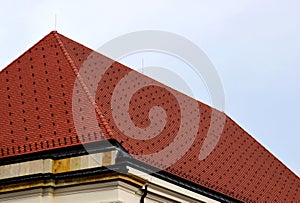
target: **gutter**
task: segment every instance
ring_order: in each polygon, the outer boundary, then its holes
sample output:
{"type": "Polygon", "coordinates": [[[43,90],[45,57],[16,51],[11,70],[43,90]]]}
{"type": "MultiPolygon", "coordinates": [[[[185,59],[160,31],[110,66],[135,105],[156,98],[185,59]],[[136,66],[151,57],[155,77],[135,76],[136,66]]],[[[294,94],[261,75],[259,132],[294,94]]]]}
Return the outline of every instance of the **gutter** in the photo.
{"type": "Polygon", "coordinates": [[[144,203],[144,200],[147,195],[148,192],[147,189],[148,186],[147,183],[142,187],[141,192],[142,190],[142,197],[141,195],[140,203],[144,203]]]}

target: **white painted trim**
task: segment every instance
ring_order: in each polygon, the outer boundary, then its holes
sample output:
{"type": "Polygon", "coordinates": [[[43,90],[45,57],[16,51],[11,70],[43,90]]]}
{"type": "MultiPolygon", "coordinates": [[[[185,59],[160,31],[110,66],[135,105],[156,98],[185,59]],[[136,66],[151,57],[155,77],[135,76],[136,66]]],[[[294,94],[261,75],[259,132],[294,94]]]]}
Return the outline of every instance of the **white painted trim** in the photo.
{"type": "MultiPolygon", "coordinates": [[[[164,196],[164,197],[173,199],[177,201],[181,200],[175,196],[182,196],[182,195],[188,197],[202,201],[209,203],[220,203],[220,202],[204,196],[176,185],[163,180],[155,177],[146,173],[140,171],[134,168],[130,167],[128,167],[130,175],[131,174],[136,175],[141,177],[149,182],[148,187],[148,191],[157,194],[164,196]],[[176,193],[178,195],[174,196],[176,193]]],[[[185,201],[181,203],[189,203],[189,201],[185,201]]]]}

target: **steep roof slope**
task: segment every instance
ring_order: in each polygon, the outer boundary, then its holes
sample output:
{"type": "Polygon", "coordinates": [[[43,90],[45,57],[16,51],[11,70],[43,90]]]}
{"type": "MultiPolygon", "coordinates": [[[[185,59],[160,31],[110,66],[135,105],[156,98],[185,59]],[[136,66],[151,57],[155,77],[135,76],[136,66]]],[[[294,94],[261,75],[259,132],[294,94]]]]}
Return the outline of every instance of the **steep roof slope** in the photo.
{"type": "MultiPolygon", "coordinates": [[[[76,133],[73,122],[72,111],[72,91],[76,76],[57,38],[59,38],[57,32],[52,32],[45,37],[21,56],[9,65],[8,67],[1,71],[1,101],[0,106],[1,110],[1,134],[0,147],[1,145],[0,157],[14,156],[24,154],[72,145],[77,145],[81,142],[76,133]]],[[[78,44],[78,47],[85,49],[88,54],[91,50],[78,44]]],[[[101,138],[98,131],[99,139],[101,138]]],[[[96,135],[95,139],[98,139],[96,135]]]]}
{"type": "Polygon", "coordinates": [[[1,72],[0,79],[1,84],[0,91],[1,104],[0,127],[1,131],[0,148],[0,159],[15,156],[65,147],[112,138],[116,140],[132,155],[137,159],[141,161],[199,185],[245,202],[297,202],[300,198],[300,179],[262,146],[252,137],[227,116],[200,102],[195,101],[188,97],[144,76],[121,64],[113,61],[98,53],[53,31],[13,62],[1,72]],[[166,126],[152,135],[147,130],[136,133],[129,125],[116,122],[116,109],[127,108],[125,101],[129,101],[128,110],[132,123],[141,129],[146,129],[154,121],[156,126],[166,126]],[[189,106],[190,102],[196,102],[199,116],[197,123],[192,123],[197,118],[189,117],[189,122],[194,124],[189,129],[186,125],[182,127],[181,120],[185,111],[191,114],[195,110],[189,106]],[[82,66],[90,56],[96,57],[89,61],[93,74],[82,71],[82,66]],[[162,156],[154,157],[177,140],[186,142],[178,145],[166,152],[162,156]],[[199,158],[199,154],[206,148],[210,148],[216,142],[215,148],[207,157],[199,158]],[[213,133],[223,128],[221,137],[214,135],[212,140],[205,141],[208,133],[213,133]],[[131,83],[127,86],[119,81],[132,74],[131,83]],[[90,115],[95,113],[100,128],[90,125],[95,117],[90,115]],[[169,164],[164,163],[164,158],[173,156],[176,161],[169,164]],[[78,121],[74,116],[74,108],[83,114],[78,121]],[[83,123],[79,134],[75,127],[75,123],[83,123]],[[189,146],[186,152],[177,157],[176,151],[185,151],[185,146],[189,146]],[[128,90],[133,91],[130,100],[126,97],[128,90]],[[136,87],[142,81],[148,84],[140,88],[136,87]],[[194,138],[189,135],[192,129],[196,129],[194,138]],[[209,129],[213,122],[215,127],[220,129],[209,129]],[[155,120],[163,116],[168,119],[162,120],[155,120]],[[86,106],[92,107],[93,111],[89,111],[86,106]],[[154,106],[160,107],[153,111],[154,106]],[[115,94],[117,88],[120,93],[115,94]],[[128,132],[133,134],[128,137],[128,132]],[[96,81],[97,87],[93,87],[96,81]],[[85,106],[79,106],[83,102],[85,106]],[[94,74],[95,78],[89,76],[94,74]],[[225,116],[225,120],[220,119],[225,116]]]}

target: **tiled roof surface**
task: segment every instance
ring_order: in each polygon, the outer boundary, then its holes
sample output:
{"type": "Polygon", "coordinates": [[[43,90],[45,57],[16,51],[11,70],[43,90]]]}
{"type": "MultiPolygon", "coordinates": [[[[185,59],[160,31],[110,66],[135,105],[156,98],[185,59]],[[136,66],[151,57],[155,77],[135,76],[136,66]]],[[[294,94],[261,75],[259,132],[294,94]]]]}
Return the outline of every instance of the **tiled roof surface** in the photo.
{"type": "MultiPolygon", "coordinates": [[[[115,63],[111,60],[97,53],[92,54],[95,58],[89,65],[93,66],[89,71],[94,72],[95,77],[89,77],[90,73],[82,70],[82,78],[76,81],[76,77],[82,64],[92,52],[92,50],[65,37],[53,31],[31,48],[2,71],[0,76],[1,86],[0,92],[1,104],[0,127],[1,131],[0,148],[0,159],[25,154],[76,145],[85,142],[92,142],[112,138],[120,142],[125,149],[139,160],[187,180],[245,202],[300,202],[300,179],[238,125],[228,117],[204,104],[196,101],[175,91],[171,93],[169,88],[142,75],[119,63],[115,63]],[[140,128],[146,128],[155,115],[150,111],[151,107],[159,106],[165,110],[165,126],[156,137],[144,131],[145,140],[141,141],[139,135],[127,136],[126,132],[133,129],[120,130],[121,123],[117,123],[111,106],[115,105],[116,109],[122,108],[122,102],[116,102],[116,98],[121,100],[126,99],[116,97],[113,93],[118,86],[120,94],[116,96],[125,95],[128,89],[134,89],[141,80],[152,84],[141,88],[135,92],[130,100],[129,109],[130,118],[134,124],[140,128]],[[176,155],[175,151],[184,151],[185,144],[190,143],[191,145],[178,161],[167,168],[157,157],[151,155],[159,152],[170,145],[176,139],[188,141],[163,154],[167,157],[176,155]],[[180,128],[183,111],[195,111],[188,102],[196,102],[199,112],[200,121],[193,125],[192,120],[197,119],[190,117],[192,126],[197,132],[194,137],[190,137],[187,125],[180,128]],[[226,116],[223,130],[219,141],[217,136],[210,142],[204,142],[212,119],[214,126],[222,126],[221,116],[226,116]],[[80,134],[76,133],[72,111],[72,98],[73,93],[76,99],[73,103],[73,107],[83,111],[81,118],[75,122],[83,124],[80,134]],[[213,151],[203,160],[198,159],[202,146],[209,148],[213,143],[217,143],[213,151]],[[133,73],[132,82],[122,89],[118,85],[121,79],[128,75],[133,73]],[[94,118],[89,114],[95,114],[101,130],[89,124],[94,118]],[[79,106],[81,102],[88,106],[96,107],[96,112],[88,112],[88,108],[79,106]],[[96,90],[92,88],[98,76],[102,70],[101,79],[96,90]],[[108,69],[103,68],[106,64],[111,64],[108,69]],[[178,102],[178,97],[183,98],[182,103],[178,102]],[[96,100],[93,104],[93,97],[94,93],[96,100]],[[152,156],[134,156],[142,154],[152,156]]],[[[160,109],[156,109],[157,118],[161,118],[163,114],[160,109]]],[[[157,119],[157,126],[164,122],[157,119]]]]}

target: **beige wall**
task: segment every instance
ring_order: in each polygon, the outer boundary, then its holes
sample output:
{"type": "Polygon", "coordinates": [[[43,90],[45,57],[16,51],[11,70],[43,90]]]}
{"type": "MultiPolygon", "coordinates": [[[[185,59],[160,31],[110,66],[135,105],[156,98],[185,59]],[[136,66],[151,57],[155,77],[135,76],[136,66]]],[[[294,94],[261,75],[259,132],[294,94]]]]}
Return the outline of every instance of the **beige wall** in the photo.
{"type": "MultiPolygon", "coordinates": [[[[144,184],[148,183],[148,192],[145,203],[164,202],[180,202],[184,203],[193,202],[199,202],[216,203],[217,201],[165,181],[144,173],[128,166],[129,174],[107,174],[103,176],[89,178],[83,177],[66,181],[62,180],[58,181],[50,180],[46,182],[41,181],[37,183],[32,183],[5,185],[0,186],[0,203],[115,203],[120,202],[133,203],[139,203],[142,194],[141,189],[144,184]]],[[[0,179],[6,179],[30,175],[45,173],[51,173],[56,174],[98,167],[102,166],[115,165],[116,150],[112,151],[57,160],[48,159],[31,161],[8,165],[0,166],[0,179]]]]}
{"type": "MultiPolygon", "coordinates": [[[[109,181],[111,182],[93,184],[81,186],[76,186],[54,189],[49,188],[41,189],[31,189],[24,191],[13,192],[5,194],[0,194],[0,202],[3,203],[111,203],[115,202],[138,203],[140,202],[141,195],[140,188],[135,187],[129,184],[119,181],[109,181]]],[[[163,196],[151,192],[147,198],[146,196],[145,203],[164,202],[177,202],[179,201],[173,201],[163,196]]],[[[178,202],[187,202],[184,199],[183,200],[178,202]]],[[[180,200],[178,197],[175,199],[180,200]]]]}

